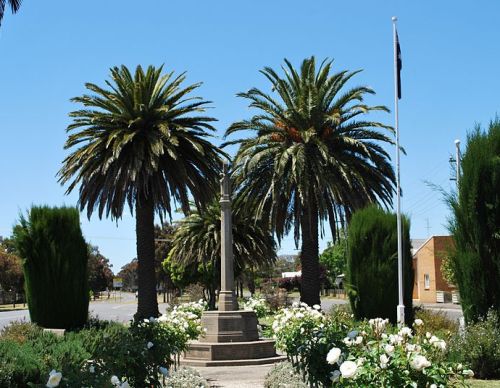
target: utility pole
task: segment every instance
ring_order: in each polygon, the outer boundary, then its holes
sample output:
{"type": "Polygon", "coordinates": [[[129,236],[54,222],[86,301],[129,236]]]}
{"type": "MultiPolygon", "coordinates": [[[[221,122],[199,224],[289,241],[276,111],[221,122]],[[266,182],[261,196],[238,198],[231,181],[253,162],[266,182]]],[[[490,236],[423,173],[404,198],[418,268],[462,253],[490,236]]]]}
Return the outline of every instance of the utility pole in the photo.
{"type": "Polygon", "coordinates": [[[430,237],[430,230],[431,228],[429,224],[429,218],[426,218],[426,225],[427,233],[427,237],[430,237]]]}

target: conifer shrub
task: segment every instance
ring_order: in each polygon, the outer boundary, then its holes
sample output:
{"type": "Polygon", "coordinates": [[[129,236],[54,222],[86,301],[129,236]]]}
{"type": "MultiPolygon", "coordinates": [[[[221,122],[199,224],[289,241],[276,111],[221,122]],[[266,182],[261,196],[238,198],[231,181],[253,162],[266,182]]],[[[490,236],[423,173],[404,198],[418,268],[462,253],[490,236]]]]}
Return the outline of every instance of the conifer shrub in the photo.
{"type": "Polygon", "coordinates": [[[460,293],[460,297],[465,319],[468,323],[479,321],[486,316],[491,307],[500,314],[500,167],[500,122],[498,119],[490,124],[488,131],[482,131],[479,127],[473,132],[468,135],[466,147],[461,163],[461,173],[459,184],[458,194],[447,197],[453,213],[449,229],[453,236],[456,248],[455,253],[451,255],[454,277],[460,293]]]}
{"type": "Polygon", "coordinates": [[[19,223],[14,229],[14,237],[17,248],[23,260],[26,293],[31,321],[43,327],[69,329],[84,325],[88,316],[89,292],[87,270],[88,251],[80,226],[79,213],[76,208],[64,207],[33,206],[26,217],[21,216],[19,223]]]}
{"type": "MultiPolygon", "coordinates": [[[[379,317],[386,318],[395,323],[397,319],[396,314],[396,307],[398,303],[398,271],[397,248],[397,222],[396,215],[385,211],[376,206],[370,206],[354,213],[350,222],[348,232],[346,287],[354,317],[359,320],[379,317]]],[[[406,309],[406,322],[411,322],[413,318],[412,301],[413,274],[411,248],[409,233],[409,220],[402,215],[403,259],[404,283],[404,302],[406,309]]]]}

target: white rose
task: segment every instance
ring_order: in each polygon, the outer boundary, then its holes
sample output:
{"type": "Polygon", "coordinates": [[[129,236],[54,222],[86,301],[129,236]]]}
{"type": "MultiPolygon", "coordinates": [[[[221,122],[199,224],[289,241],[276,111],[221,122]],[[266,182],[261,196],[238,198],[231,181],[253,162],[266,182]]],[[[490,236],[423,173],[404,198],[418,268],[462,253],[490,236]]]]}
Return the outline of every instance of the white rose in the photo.
{"type": "Polygon", "coordinates": [[[420,371],[425,368],[430,366],[431,364],[426,358],[425,356],[420,355],[416,355],[410,362],[410,366],[414,369],[418,371],[420,371]]]}
{"type": "Polygon", "coordinates": [[[435,384],[431,384],[429,388],[437,388],[437,385],[435,384]]]}
{"type": "Polygon", "coordinates": [[[428,339],[432,337],[430,336],[432,336],[430,332],[426,332],[426,338],[428,338],[428,339]]]}
{"type": "Polygon", "coordinates": [[[151,349],[154,345],[151,341],[149,342],[148,342],[146,346],[147,346],[147,349],[151,349]]]}
{"type": "Polygon", "coordinates": [[[112,376],[111,379],[111,383],[116,386],[117,385],[121,384],[120,383],[120,381],[119,378],[116,376],[112,376]]]}
{"type": "Polygon", "coordinates": [[[475,376],[474,375],[474,372],[473,371],[469,369],[465,369],[465,371],[464,369],[462,373],[466,376],[471,377],[475,376]]]}
{"type": "Polygon", "coordinates": [[[54,370],[53,370],[49,373],[49,377],[46,387],[51,388],[57,387],[59,384],[62,378],[62,374],[61,372],[57,372],[54,370]]]}
{"type": "Polygon", "coordinates": [[[361,344],[363,341],[363,337],[361,336],[357,336],[355,340],[356,345],[357,344],[361,344]]]}
{"type": "Polygon", "coordinates": [[[388,344],[386,345],[385,345],[384,349],[387,354],[392,354],[394,352],[395,348],[393,345],[388,344]]]}
{"type": "Polygon", "coordinates": [[[389,361],[389,359],[385,354],[381,354],[379,359],[380,361],[380,366],[383,370],[384,369],[386,368],[389,361]]]}
{"type": "Polygon", "coordinates": [[[407,327],[403,327],[399,332],[398,334],[401,336],[406,336],[411,337],[412,335],[412,331],[411,329],[407,327]]]}
{"type": "Polygon", "coordinates": [[[422,320],[417,318],[417,319],[414,320],[414,325],[418,326],[422,326],[423,325],[423,321],[422,320]]]}
{"type": "Polygon", "coordinates": [[[444,340],[440,340],[433,343],[433,345],[437,348],[443,351],[447,350],[446,349],[446,342],[444,340]]]}
{"type": "Polygon", "coordinates": [[[314,306],[313,304],[313,309],[318,310],[322,309],[321,308],[320,305],[316,304],[314,306]]]}
{"type": "Polygon", "coordinates": [[[341,353],[341,349],[334,347],[328,353],[326,359],[328,363],[329,364],[333,364],[337,363],[340,357],[341,353]]]}
{"type": "Polygon", "coordinates": [[[351,361],[344,361],[339,368],[343,378],[349,379],[354,377],[356,375],[357,369],[357,365],[355,362],[351,361]]]}

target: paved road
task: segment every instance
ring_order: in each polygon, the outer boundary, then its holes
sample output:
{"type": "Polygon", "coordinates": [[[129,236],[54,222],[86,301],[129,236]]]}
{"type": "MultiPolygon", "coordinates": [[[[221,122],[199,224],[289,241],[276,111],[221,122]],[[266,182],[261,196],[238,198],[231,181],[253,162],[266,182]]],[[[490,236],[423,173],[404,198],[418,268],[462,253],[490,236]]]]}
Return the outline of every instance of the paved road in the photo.
{"type": "MultiPolygon", "coordinates": [[[[449,303],[441,303],[429,304],[415,304],[415,306],[421,306],[426,309],[434,311],[441,311],[445,312],[448,317],[453,320],[459,320],[463,315],[460,305],[453,304],[449,303]]],[[[348,303],[348,301],[343,299],[326,299],[324,298],[321,303],[323,311],[328,311],[334,306],[342,305],[348,303]]]]}
{"type": "MultiPolygon", "coordinates": [[[[131,320],[137,309],[137,304],[134,293],[122,293],[121,298],[118,293],[115,298],[90,303],[89,310],[91,314],[105,320],[112,320],[122,322],[127,322],[131,320]]],[[[29,314],[27,310],[16,310],[0,312],[0,330],[10,322],[20,320],[24,320],[29,321],[29,314]]],[[[451,319],[458,320],[463,315],[459,305],[447,304],[425,304],[424,307],[433,310],[443,310],[451,319]]],[[[322,301],[322,308],[326,311],[330,310],[333,306],[345,304],[348,302],[342,299],[328,299],[324,298],[322,301]]],[[[160,303],[159,307],[162,314],[168,305],[160,303]]]]}
{"type": "MultiPolygon", "coordinates": [[[[92,316],[96,316],[102,319],[123,322],[127,322],[131,320],[137,309],[137,304],[134,293],[122,293],[121,298],[119,294],[107,300],[91,302],[89,306],[89,310],[92,316]]],[[[21,320],[29,321],[29,314],[28,310],[15,310],[11,311],[0,312],[0,329],[7,325],[11,322],[21,320]]],[[[165,312],[166,304],[160,303],[159,308],[161,313],[165,312]]]]}

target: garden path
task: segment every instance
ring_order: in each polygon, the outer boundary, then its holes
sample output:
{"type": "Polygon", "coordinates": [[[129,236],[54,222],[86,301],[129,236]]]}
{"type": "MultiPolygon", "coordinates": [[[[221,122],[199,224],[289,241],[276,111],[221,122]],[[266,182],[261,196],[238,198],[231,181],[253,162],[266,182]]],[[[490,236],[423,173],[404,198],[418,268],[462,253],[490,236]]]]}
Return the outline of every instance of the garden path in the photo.
{"type": "Polygon", "coordinates": [[[215,367],[196,367],[203,377],[207,379],[211,387],[216,388],[263,388],[265,376],[271,368],[272,364],[267,365],[247,366],[215,367]]]}

